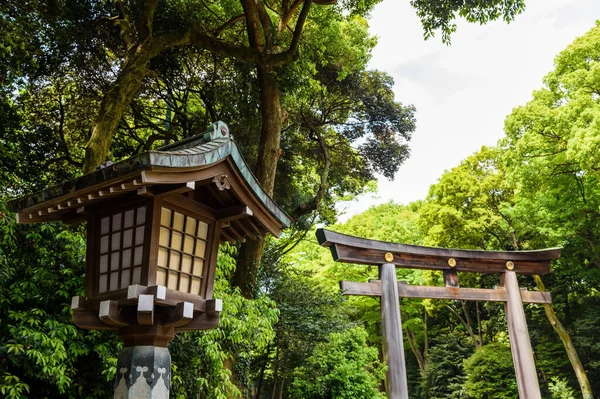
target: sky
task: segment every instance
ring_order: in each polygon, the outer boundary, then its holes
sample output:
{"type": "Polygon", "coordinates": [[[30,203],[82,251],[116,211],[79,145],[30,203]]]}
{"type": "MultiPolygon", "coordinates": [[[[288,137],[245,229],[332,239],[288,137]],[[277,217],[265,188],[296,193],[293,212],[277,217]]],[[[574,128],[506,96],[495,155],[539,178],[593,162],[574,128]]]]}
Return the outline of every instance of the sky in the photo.
{"type": "Polygon", "coordinates": [[[527,9],[510,24],[497,20],[484,26],[458,21],[451,45],[442,44],[440,33],[425,42],[421,25],[408,0],[385,0],[374,9],[369,20],[371,34],[378,36],[378,44],[373,52],[370,68],[385,71],[394,78],[396,99],[404,104],[413,104],[416,108],[416,129],[410,142],[411,156],[400,168],[392,182],[381,176],[378,180],[378,192],[341,205],[342,214],[341,221],[374,205],[391,201],[405,203],[426,198],[430,185],[435,184],[442,174],[485,145],[494,145],[503,135],[503,121],[514,107],[526,104],[532,97],[532,92],[541,87],[543,77],[552,70],[554,57],[577,37],[586,33],[600,17],[600,0],[526,0],[527,9]]]}

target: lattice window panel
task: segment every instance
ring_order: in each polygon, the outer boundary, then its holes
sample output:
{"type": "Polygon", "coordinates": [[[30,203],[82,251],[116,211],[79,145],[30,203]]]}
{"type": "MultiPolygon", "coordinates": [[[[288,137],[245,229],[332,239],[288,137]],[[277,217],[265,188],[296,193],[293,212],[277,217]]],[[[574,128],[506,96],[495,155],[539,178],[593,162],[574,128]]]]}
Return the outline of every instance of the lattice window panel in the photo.
{"type": "Polygon", "coordinates": [[[146,214],[146,206],[128,210],[104,217],[100,219],[98,279],[98,293],[106,292],[124,288],[134,284],[140,284],[141,280],[146,214]]]}
{"type": "Polygon", "coordinates": [[[178,291],[199,295],[201,287],[207,242],[208,230],[208,224],[204,222],[163,207],[161,211],[161,222],[157,266],[157,284],[178,291]]]}

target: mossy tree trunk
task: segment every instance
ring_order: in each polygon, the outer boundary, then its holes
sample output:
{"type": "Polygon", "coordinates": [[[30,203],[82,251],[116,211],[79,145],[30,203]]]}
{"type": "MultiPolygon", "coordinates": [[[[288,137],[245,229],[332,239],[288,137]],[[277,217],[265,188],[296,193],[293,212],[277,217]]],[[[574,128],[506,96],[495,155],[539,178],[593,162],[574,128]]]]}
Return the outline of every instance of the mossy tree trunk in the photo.
{"type": "MultiPolygon", "coordinates": [[[[557,317],[552,304],[544,304],[544,307],[547,318],[554,330],[558,335],[562,342],[570,362],[575,373],[579,384],[583,399],[594,399],[592,389],[583,365],[578,355],[572,340],[568,332],[557,317]]],[[[534,275],[534,280],[539,291],[544,293],[546,290],[544,283],[539,275],[534,275]]]]}

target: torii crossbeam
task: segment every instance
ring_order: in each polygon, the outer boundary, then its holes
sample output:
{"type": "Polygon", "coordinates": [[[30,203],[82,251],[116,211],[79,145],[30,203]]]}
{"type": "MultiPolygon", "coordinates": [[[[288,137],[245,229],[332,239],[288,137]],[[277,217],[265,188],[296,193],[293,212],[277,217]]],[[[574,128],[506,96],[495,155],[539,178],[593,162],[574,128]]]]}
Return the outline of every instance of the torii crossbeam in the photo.
{"type": "Polygon", "coordinates": [[[561,249],[557,248],[531,251],[488,251],[448,249],[408,245],[371,240],[342,234],[319,228],[316,233],[320,245],[330,248],[335,261],[379,266],[379,280],[372,280],[367,283],[343,281],[339,284],[346,295],[381,296],[381,309],[384,359],[388,366],[385,386],[388,399],[408,399],[407,383],[399,302],[397,298],[424,298],[504,302],[514,365],[520,399],[542,399],[523,307],[523,303],[551,303],[550,292],[532,292],[519,288],[516,274],[546,274],[550,272],[551,261],[560,257],[561,249]],[[413,286],[397,282],[396,267],[443,271],[445,287],[413,286]],[[457,271],[499,274],[502,285],[493,289],[459,288],[457,271]]]}

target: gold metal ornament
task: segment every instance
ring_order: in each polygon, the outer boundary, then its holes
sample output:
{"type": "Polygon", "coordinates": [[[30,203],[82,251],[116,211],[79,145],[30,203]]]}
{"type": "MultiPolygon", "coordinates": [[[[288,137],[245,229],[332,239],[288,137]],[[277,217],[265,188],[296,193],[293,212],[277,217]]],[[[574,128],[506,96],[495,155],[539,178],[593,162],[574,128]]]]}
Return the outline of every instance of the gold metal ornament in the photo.
{"type": "Polygon", "coordinates": [[[385,260],[388,262],[392,262],[394,259],[394,257],[392,253],[387,252],[385,255],[385,260]]]}
{"type": "Polygon", "coordinates": [[[455,267],[456,265],[456,260],[453,258],[449,258],[448,261],[448,265],[451,267],[455,267]]]}
{"type": "Polygon", "coordinates": [[[507,263],[506,261],[506,266],[508,270],[514,270],[515,266],[513,262],[512,261],[508,261],[507,263]]]}

